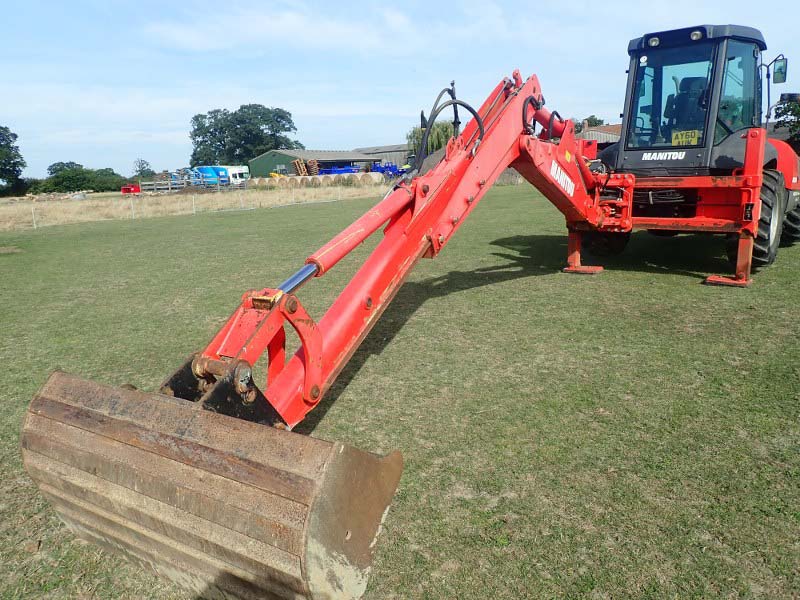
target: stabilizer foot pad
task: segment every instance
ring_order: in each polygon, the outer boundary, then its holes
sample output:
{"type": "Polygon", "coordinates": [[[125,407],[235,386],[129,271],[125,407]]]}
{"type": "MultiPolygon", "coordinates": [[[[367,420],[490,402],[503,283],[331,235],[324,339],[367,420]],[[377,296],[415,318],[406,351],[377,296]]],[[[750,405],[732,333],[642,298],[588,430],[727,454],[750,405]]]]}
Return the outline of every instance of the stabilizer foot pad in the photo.
{"type": "Polygon", "coordinates": [[[563,272],[567,273],[588,275],[592,275],[600,273],[604,270],[602,266],[568,266],[563,269],[563,272]]]}
{"type": "Polygon", "coordinates": [[[748,279],[716,275],[707,277],[703,282],[708,285],[726,286],[735,287],[749,287],[753,280],[748,278],[748,279]]]}

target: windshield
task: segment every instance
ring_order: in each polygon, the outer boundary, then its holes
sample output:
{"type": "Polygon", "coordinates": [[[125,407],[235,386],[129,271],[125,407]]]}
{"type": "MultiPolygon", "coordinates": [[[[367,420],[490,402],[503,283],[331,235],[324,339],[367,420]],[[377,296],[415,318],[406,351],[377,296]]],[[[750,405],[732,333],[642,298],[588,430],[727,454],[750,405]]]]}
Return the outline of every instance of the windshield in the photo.
{"type": "Polygon", "coordinates": [[[713,44],[701,43],[696,45],[645,52],[639,56],[636,71],[627,144],[629,148],[676,147],[702,146],[704,142],[708,104],[711,87],[713,44]]]}

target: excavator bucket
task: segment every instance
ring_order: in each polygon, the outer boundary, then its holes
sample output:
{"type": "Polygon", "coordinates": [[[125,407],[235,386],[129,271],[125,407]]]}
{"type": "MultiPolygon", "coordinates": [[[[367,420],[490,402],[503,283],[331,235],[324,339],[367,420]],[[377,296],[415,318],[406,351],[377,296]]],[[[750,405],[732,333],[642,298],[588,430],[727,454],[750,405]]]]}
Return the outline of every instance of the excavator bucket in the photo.
{"type": "Polygon", "coordinates": [[[97,384],[55,371],[32,401],[24,421],[21,442],[24,467],[69,527],[80,537],[118,553],[208,598],[356,599],[364,593],[378,536],[402,470],[402,459],[398,451],[381,457],[349,447],[210,412],[187,400],[97,384]]]}

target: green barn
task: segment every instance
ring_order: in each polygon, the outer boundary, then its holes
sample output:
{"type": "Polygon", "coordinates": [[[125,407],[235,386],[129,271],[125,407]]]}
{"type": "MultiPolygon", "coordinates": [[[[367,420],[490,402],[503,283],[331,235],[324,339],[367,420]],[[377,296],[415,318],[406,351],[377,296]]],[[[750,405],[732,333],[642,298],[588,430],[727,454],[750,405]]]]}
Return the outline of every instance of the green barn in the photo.
{"type": "Polygon", "coordinates": [[[306,162],[310,160],[318,160],[320,168],[342,167],[354,165],[362,167],[371,164],[376,161],[380,161],[380,157],[372,156],[360,152],[350,151],[291,150],[285,149],[271,150],[260,155],[249,161],[250,177],[268,177],[272,171],[286,175],[296,174],[292,163],[296,159],[301,159],[306,162]]]}

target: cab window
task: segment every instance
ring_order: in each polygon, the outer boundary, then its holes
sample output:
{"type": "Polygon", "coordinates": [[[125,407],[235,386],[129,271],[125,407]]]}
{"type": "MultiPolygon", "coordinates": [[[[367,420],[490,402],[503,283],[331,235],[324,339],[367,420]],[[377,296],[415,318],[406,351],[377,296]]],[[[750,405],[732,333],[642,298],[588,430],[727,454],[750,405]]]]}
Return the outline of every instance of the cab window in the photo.
{"type": "Polygon", "coordinates": [[[725,65],[718,115],[715,132],[715,143],[742,129],[760,126],[761,117],[760,112],[760,79],[758,71],[758,59],[759,53],[757,47],[753,44],[732,40],[728,40],[725,65]]]}

